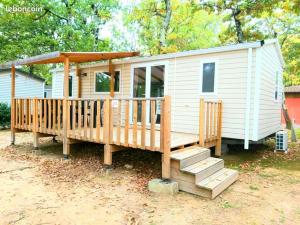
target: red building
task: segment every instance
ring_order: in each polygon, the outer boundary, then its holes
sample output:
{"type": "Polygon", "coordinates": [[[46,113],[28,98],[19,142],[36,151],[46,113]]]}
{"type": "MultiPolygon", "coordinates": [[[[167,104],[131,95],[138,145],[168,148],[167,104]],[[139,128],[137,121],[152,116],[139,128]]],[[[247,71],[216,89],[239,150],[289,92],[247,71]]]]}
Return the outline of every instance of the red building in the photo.
{"type": "Polygon", "coordinates": [[[298,86],[294,86],[286,87],[285,90],[285,100],[288,111],[289,116],[292,121],[294,122],[294,126],[296,127],[300,127],[300,85],[298,86]]]}

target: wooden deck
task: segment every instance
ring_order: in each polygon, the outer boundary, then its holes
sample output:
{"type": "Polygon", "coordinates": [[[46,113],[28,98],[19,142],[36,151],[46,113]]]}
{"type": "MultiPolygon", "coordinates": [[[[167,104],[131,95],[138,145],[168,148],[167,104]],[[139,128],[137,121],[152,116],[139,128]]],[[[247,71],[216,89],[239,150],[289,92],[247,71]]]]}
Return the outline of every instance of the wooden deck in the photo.
{"type": "Polygon", "coordinates": [[[222,106],[221,102],[206,102],[202,99],[200,102],[199,115],[199,133],[195,134],[178,132],[171,131],[171,105],[169,95],[162,98],[130,98],[116,99],[108,97],[104,99],[48,99],[26,98],[28,99],[16,98],[13,101],[14,107],[12,123],[12,133],[25,130],[34,132],[34,147],[38,147],[39,137],[48,136],[60,136],[63,141],[63,153],[66,158],[70,153],[70,144],[82,141],[104,144],[104,162],[107,166],[112,164],[112,153],[117,150],[119,146],[141,149],[142,150],[157,151],[162,153],[162,171],[164,171],[162,177],[166,178],[170,178],[170,153],[172,149],[180,149],[195,144],[205,147],[211,147],[216,146],[216,154],[220,156],[221,138],[221,116],[222,106]]]}
{"type": "MultiPolygon", "coordinates": [[[[142,133],[141,129],[137,129],[136,138],[136,144],[134,138],[134,129],[129,127],[128,134],[128,143],[126,143],[125,134],[125,128],[123,127],[120,128],[120,142],[117,141],[118,131],[118,127],[114,127],[113,132],[113,137],[111,141],[111,144],[119,145],[123,146],[143,149],[155,151],[161,151],[160,140],[160,130],[155,130],[154,145],[155,146],[151,146],[151,130],[146,128],[145,137],[145,147],[143,147],[142,142],[142,133]]],[[[199,136],[195,134],[176,132],[171,132],[170,145],[171,149],[177,148],[188,145],[197,143],[199,140],[199,136]]],[[[68,136],[70,138],[78,140],[87,141],[98,143],[104,143],[103,138],[97,138],[96,128],[92,129],[94,130],[85,133],[82,129],[71,130],[68,136]]],[[[100,137],[104,137],[103,134],[103,129],[100,129],[100,134],[99,132],[100,137]]]]}

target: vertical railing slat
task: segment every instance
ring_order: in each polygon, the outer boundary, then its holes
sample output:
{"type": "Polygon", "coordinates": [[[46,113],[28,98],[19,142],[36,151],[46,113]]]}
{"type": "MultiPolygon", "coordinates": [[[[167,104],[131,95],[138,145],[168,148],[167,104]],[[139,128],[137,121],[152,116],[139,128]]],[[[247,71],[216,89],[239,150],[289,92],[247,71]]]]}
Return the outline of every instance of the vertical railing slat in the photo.
{"type": "Polygon", "coordinates": [[[199,116],[199,145],[203,147],[204,145],[204,129],[205,113],[205,106],[204,99],[200,99],[199,116]]]}
{"type": "Polygon", "coordinates": [[[93,136],[94,122],[94,101],[90,101],[90,140],[94,140],[93,136]]]}
{"type": "Polygon", "coordinates": [[[52,100],[53,104],[53,119],[52,124],[53,122],[52,130],[53,128],[53,133],[55,134],[57,133],[56,129],[57,130],[56,122],[57,120],[56,109],[57,111],[56,106],[57,100],[55,99],[52,100]]]}
{"type": "Polygon", "coordinates": [[[100,143],[100,130],[101,122],[100,124],[101,120],[101,107],[100,109],[101,104],[101,100],[98,100],[97,103],[96,119],[96,142],[100,143]]]}
{"type": "Polygon", "coordinates": [[[138,100],[133,100],[133,147],[137,147],[137,122],[138,106],[138,100]]]}
{"type": "Polygon", "coordinates": [[[60,136],[61,132],[61,100],[58,100],[58,116],[57,125],[58,133],[60,136]]]}
{"type": "Polygon", "coordinates": [[[155,116],[156,112],[156,104],[155,100],[150,100],[151,111],[150,115],[151,119],[150,138],[150,148],[153,150],[155,147],[155,133],[156,133],[155,129],[156,119],[156,114],[155,116]]]}
{"type": "Polygon", "coordinates": [[[142,100],[142,108],[141,123],[142,127],[141,125],[141,146],[144,150],[145,149],[146,141],[146,100],[142,100]]]}
{"type": "Polygon", "coordinates": [[[21,128],[24,128],[24,101],[25,100],[21,99],[21,128]]]}
{"type": "Polygon", "coordinates": [[[43,113],[42,115],[43,107],[42,100],[40,99],[38,100],[39,108],[39,121],[40,119],[39,124],[39,131],[42,132],[43,118],[42,117],[43,113]]]}
{"type": "Polygon", "coordinates": [[[122,116],[121,118],[122,105],[122,101],[120,100],[118,100],[118,111],[117,120],[118,118],[117,127],[117,145],[120,145],[121,141],[120,138],[121,140],[121,120],[122,116]]]}
{"type": "Polygon", "coordinates": [[[129,130],[129,100],[125,100],[125,124],[124,139],[124,145],[127,146],[128,146],[129,130]]]}
{"type": "Polygon", "coordinates": [[[73,113],[72,120],[72,135],[75,139],[76,133],[76,104],[77,106],[76,102],[77,102],[76,100],[72,100],[72,115],[73,113]]]}
{"type": "Polygon", "coordinates": [[[84,121],[84,139],[87,139],[87,115],[88,107],[87,105],[88,103],[86,99],[84,102],[84,119],[83,117],[84,121]]]}
{"type": "Polygon", "coordinates": [[[78,130],[79,136],[81,139],[82,135],[82,102],[83,101],[79,100],[78,105],[78,130]]]}
{"type": "Polygon", "coordinates": [[[47,109],[46,111],[47,108],[46,103],[47,105],[47,101],[45,98],[44,100],[43,103],[44,101],[43,114],[43,121],[44,125],[43,128],[43,132],[45,132],[47,128],[47,119],[46,121],[47,115],[46,117],[47,113],[47,109]]]}

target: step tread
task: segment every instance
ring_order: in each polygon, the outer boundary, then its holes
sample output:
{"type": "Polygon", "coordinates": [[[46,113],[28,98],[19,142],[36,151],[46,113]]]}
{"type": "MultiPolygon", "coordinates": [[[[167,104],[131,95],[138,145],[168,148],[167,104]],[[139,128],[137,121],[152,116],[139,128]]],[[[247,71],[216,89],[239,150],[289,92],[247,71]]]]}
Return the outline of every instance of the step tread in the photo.
{"type": "Polygon", "coordinates": [[[198,154],[204,153],[211,150],[209,150],[209,149],[197,146],[191,146],[186,148],[174,151],[171,152],[171,159],[177,160],[181,160],[192,157],[198,154]]]}
{"type": "MultiPolygon", "coordinates": [[[[223,168],[210,176],[197,183],[197,186],[210,190],[212,190],[214,189],[223,183],[227,180],[233,178],[231,177],[236,176],[236,179],[233,180],[232,183],[237,179],[238,171],[230,169],[224,168],[223,168]]],[[[224,187],[224,189],[228,187],[231,183],[224,187]]]]}
{"type": "Polygon", "coordinates": [[[189,173],[196,174],[214,165],[223,161],[223,159],[216,158],[210,157],[207,158],[189,166],[182,168],[181,171],[189,173]]]}

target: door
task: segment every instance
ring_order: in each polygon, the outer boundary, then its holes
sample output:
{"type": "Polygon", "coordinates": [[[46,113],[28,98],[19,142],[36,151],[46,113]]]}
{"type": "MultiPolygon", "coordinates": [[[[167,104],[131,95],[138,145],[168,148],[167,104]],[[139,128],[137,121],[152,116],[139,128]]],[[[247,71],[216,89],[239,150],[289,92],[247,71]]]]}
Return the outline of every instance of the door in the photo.
{"type": "MultiPolygon", "coordinates": [[[[148,66],[135,67],[133,70],[133,90],[132,97],[137,98],[163,97],[164,95],[165,68],[165,65],[146,65],[148,66]]],[[[159,124],[160,122],[160,101],[156,105],[156,112],[157,116],[156,123],[159,124]]],[[[140,101],[138,104],[138,122],[141,122],[141,118],[142,106],[140,101]]],[[[148,101],[146,110],[147,114],[147,123],[150,123],[150,105],[148,101]]]]}

